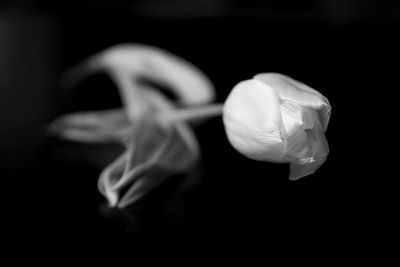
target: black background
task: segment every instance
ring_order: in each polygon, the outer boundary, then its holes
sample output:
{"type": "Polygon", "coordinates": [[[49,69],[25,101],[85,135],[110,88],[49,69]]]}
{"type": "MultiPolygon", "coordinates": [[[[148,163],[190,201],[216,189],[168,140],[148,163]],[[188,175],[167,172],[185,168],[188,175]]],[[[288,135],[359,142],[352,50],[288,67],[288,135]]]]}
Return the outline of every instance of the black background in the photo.
{"type": "Polygon", "coordinates": [[[388,2],[336,1],[309,1],[293,4],[288,1],[217,1],[219,5],[169,1],[129,2],[93,1],[78,4],[70,3],[50,4],[39,1],[21,1],[5,4],[0,15],[3,43],[0,76],[1,87],[1,153],[5,219],[12,227],[6,228],[8,247],[23,259],[32,259],[57,264],[63,261],[141,265],[168,264],[191,266],[212,263],[261,262],[265,265],[274,261],[323,264],[330,262],[383,260],[392,253],[387,243],[394,238],[393,220],[396,209],[395,175],[389,169],[397,154],[395,149],[397,133],[395,119],[398,59],[399,6],[388,2]],[[221,119],[214,118],[195,128],[202,150],[202,184],[181,202],[172,201],[168,194],[176,187],[173,183],[165,185],[134,206],[124,211],[110,210],[96,188],[97,177],[101,170],[122,151],[118,145],[86,145],[52,139],[43,134],[44,127],[54,118],[72,111],[101,109],[121,105],[117,91],[106,75],[96,75],[85,80],[72,92],[62,91],[59,81],[61,72],[96,52],[122,41],[149,44],[163,48],[192,62],[208,74],[217,89],[217,101],[222,103],[235,83],[262,72],[280,72],[299,80],[317,89],[329,99],[332,106],[332,118],[326,134],[331,151],[327,161],[315,174],[295,182],[288,181],[289,165],[251,161],[239,154],[227,143],[221,119]]]}

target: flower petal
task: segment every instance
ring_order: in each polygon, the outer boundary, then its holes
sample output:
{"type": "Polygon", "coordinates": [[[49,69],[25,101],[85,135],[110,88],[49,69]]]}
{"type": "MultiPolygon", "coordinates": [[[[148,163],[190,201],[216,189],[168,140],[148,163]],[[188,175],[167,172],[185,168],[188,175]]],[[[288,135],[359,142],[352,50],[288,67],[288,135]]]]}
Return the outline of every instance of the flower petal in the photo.
{"type": "Polygon", "coordinates": [[[100,142],[114,142],[123,140],[125,136],[127,136],[130,131],[130,127],[126,116],[122,109],[111,109],[113,110],[108,110],[92,112],[81,112],[67,115],[59,118],[50,124],[48,131],[50,134],[60,136],[65,139],[81,142],[97,143],[100,142]]]}
{"type": "Polygon", "coordinates": [[[163,126],[152,120],[142,120],[135,128],[133,134],[132,145],[129,145],[126,152],[106,169],[104,170],[99,179],[99,190],[109,201],[111,205],[122,207],[134,202],[138,200],[150,191],[172,175],[179,173],[186,172],[190,167],[198,158],[198,144],[192,132],[182,124],[181,127],[169,126],[163,126]],[[122,190],[126,191],[119,199],[122,190]]]}
{"type": "Polygon", "coordinates": [[[290,163],[290,167],[291,171],[289,178],[291,180],[296,180],[313,173],[324,163],[329,153],[329,147],[325,137],[324,132],[320,127],[314,127],[316,128],[306,130],[309,141],[311,145],[311,157],[304,157],[290,163]]]}
{"type": "Polygon", "coordinates": [[[126,193],[122,196],[117,205],[119,208],[123,208],[139,200],[174,174],[173,172],[165,170],[156,165],[152,168],[147,171],[145,175],[137,179],[129,188],[126,193]]]}
{"type": "MultiPolygon", "coordinates": [[[[214,88],[208,77],[198,68],[189,62],[164,50],[152,46],[137,44],[120,44],[111,47],[93,56],[87,61],[74,68],[66,74],[66,82],[70,81],[75,82],[91,71],[103,70],[123,73],[127,80],[133,83],[138,83],[139,78],[145,78],[169,87],[176,96],[185,104],[200,104],[210,102],[215,98],[214,88]]],[[[121,78],[121,76],[115,76],[111,78],[121,78]]]]}
{"type": "Polygon", "coordinates": [[[118,204],[118,208],[122,208],[140,199],[156,187],[172,176],[181,173],[187,173],[191,168],[197,159],[197,155],[193,154],[185,145],[185,141],[179,138],[178,132],[173,131],[167,141],[166,139],[166,144],[160,152],[158,158],[152,166],[132,183],[128,190],[121,198],[118,204]]]}
{"type": "Polygon", "coordinates": [[[303,108],[297,104],[287,100],[282,100],[280,106],[284,129],[285,129],[285,138],[289,137],[298,131],[298,130],[303,128],[303,108]]]}
{"type": "Polygon", "coordinates": [[[307,162],[301,163],[295,162],[291,162],[290,165],[290,173],[289,178],[291,181],[295,181],[299,179],[312,174],[318,169],[321,164],[319,164],[311,159],[307,162]]]}
{"type": "Polygon", "coordinates": [[[312,148],[312,156],[315,160],[317,162],[320,164],[324,163],[329,153],[329,146],[325,136],[324,132],[321,128],[317,127],[313,128],[315,129],[310,130],[309,134],[312,148]]]}
{"type": "Polygon", "coordinates": [[[100,175],[98,182],[98,188],[101,194],[105,196],[109,202],[110,206],[114,206],[117,204],[119,197],[118,191],[114,190],[114,186],[119,180],[119,179],[123,173],[124,166],[126,162],[126,153],[124,153],[120,156],[104,169],[100,175]]]}
{"type": "Polygon", "coordinates": [[[309,107],[320,110],[319,114],[324,130],[326,130],[330,119],[331,107],[329,102],[327,98],[317,91],[310,87],[304,84],[285,75],[277,73],[262,73],[254,76],[255,79],[259,80],[268,85],[272,87],[278,91],[281,98],[285,100],[288,100],[306,107],[309,107]]]}
{"type": "Polygon", "coordinates": [[[223,121],[228,139],[234,148],[245,156],[255,160],[281,161],[285,151],[285,145],[282,138],[283,129],[281,113],[278,93],[272,88],[257,80],[254,79],[241,82],[233,88],[224,105],[223,114],[223,121]]]}
{"type": "Polygon", "coordinates": [[[103,171],[100,175],[98,182],[98,188],[101,193],[106,197],[109,202],[110,206],[115,206],[118,204],[120,196],[120,192],[123,188],[128,186],[133,183],[154,165],[154,161],[149,161],[138,164],[135,168],[128,171],[126,167],[128,165],[129,151],[126,151],[112,163],[106,168],[103,171]]]}
{"type": "Polygon", "coordinates": [[[312,148],[310,138],[305,130],[301,129],[299,129],[296,133],[292,134],[287,140],[286,147],[287,150],[285,155],[289,160],[290,161],[299,161],[303,162],[306,159],[312,157],[312,148]]]}

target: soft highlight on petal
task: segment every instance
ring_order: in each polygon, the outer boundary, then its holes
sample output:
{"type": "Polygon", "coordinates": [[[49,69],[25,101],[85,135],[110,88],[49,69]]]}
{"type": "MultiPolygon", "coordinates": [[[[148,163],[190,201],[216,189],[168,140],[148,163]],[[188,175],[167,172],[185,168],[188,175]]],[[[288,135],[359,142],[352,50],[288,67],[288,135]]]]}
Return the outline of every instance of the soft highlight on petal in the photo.
{"type": "Polygon", "coordinates": [[[111,109],[113,110],[108,110],[92,112],[80,112],[66,115],[53,121],[48,128],[48,133],[55,136],[59,136],[65,139],[73,141],[91,143],[116,142],[121,142],[129,133],[131,131],[126,114],[122,109],[111,109]]]}
{"type": "Polygon", "coordinates": [[[303,111],[302,107],[297,104],[290,101],[289,101],[283,100],[285,101],[281,101],[280,110],[281,108],[281,115],[285,131],[285,135],[286,139],[287,137],[292,135],[300,129],[303,128],[303,124],[304,124],[302,111],[303,111]]]}
{"type": "Polygon", "coordinates": [[[284,144],[282,138],[282,122],[278,94],[271,88],[256,80],[246,80],[236,85],[232,90],[225,103],[223,111],[223,120],[228,138],[233,147],[246,156],[256,160],[264,160],[279,161],[283,155],[284,151],[284,144]]]}
{"type": "MultiPolygon", "coordinates": [[[[112,79],[125,79],[137,84],[140,78],[148,79],[151,81],[164,85],[172,91],[182,103],[190,105],[207,103],[215,99],[215,91],[212,83],[206,75],[198,68],[191,63],[171,53],[159,48],[147,45],[139,44],[120,44],[111,47],[89,58],[88,60],[67,72],[65,79],[67,83],[71,84],[75,83],[91,72],[103,70],[109,73],[112,72],[122,74],[126,78],[121,78],[121,75],[113,75],[112,79]]],[[[120,83],[120,81],[114,81],[120,83]]]]}
{"type": "Polygon", "coordinates": [[[326,98],[317,91],[308,86],[285,75],[277,73],[262,73],[254,76],[254,78],[276,89],[282,99],[290,100],[299,104],[317,109],[324,105],[328,105],[329,103],[326,98]]]}
{"type": "Polygon", "coordinates": [[[329,102],[327,98],[320,93],[314,89],[300,82],[285,75],[277,73],[262,73],[254,76],[255,79],[259,80],[268,85],[276,89],[282,99],[292,101],[306,107],[308,107],[319,110],[320,119],[325,131],[328,126],[331,112],[331,107],[329,102]]]}

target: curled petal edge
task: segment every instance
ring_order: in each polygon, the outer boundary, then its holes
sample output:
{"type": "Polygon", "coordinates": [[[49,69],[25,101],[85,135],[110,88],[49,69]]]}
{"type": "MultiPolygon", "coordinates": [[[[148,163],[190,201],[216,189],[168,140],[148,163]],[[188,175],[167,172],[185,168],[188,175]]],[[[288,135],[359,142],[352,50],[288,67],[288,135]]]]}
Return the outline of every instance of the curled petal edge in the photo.
{"type": "MultiPolygon", "coordinates": [[[[110,71],[121,73],[132,82],[138,82],[138,78],[142,78],[165,85],[178,97],[183,104],[194,105],[207,103],[215,100],[215,90],[213,85],[207,75],[191,63],[171,53],[159,48],[147,45],[137,44],[120,44],[111,47],[90,57],[89,59],[66,72],[64,76],[64,83],[68,86],[74,85],[87,75],[96,71],[104,70],[109,73],[110,71]]],[[[118,83],[122,83],[115,80],[117,76],[113,75],[111,78],[118,83]]]]}
{"type": "Polygon", "coordinates": [[[320,93],[314,89],[301,82],[291,78],[285,75],[277,73],[262,73],[254,76],[253,78],[262,82],[272,87],[277,90],[279,94],[282,99],[292,101],[295,103],[311,108],[318,110],[319,117],[324,130],[326,130],[328,126],[330,118],[331,112],[331,106],[329,100],[324,96],[320,93]]]}
{"type": "Polygon", "coordinates": [[[127,134],[130,132],[130,127],[125,112],[121,109],[111,109],[113,110],[108,110],[92,112],[79,112],[66,115],[59,118],[52,122],[47,129],[48,134],[61,137],[68,140],[87,143],[121,142],[127,134]]]}
{"type": "Polygon", "coordinates": [[[289,179],[293,181],[297,180],[303,177],[307,176],[316,172],[321,165],[325,162],[329,153],[329,146],[325,136],[323,130],[317,127],[306,131],[310,139],[311,146],[312,152],[311,151],[312,156],[310,157],[303,158],[299,160],[290,162],[290,172],[289,179]]]}
{"type": "Polygon", "coordinates": [[[110,206],[117,206],[121,208],[134,202],[140,199],[172,175],[176,173],[186,172],[184,171],[199,158],[198,144],[193,134],[183,123],[181,127],[171,128],[169,134],[161,144],[156,149],[155,153],[152,153],[149,159],[141,162],[137,162],[134,166],[129,166],[131,163],[131,156],[134,152],[135,146],[129,146],[126,151],[105,169],[101,174],[98,181],[98,187],[100,192],[108,199],[110,206]],[[189,157],[185,156],[184,159],[176,160],[176,155],[181,155],[180,150],[176,150],[178,144],[172,143],[179,138],[184,146],[181,148],[188,149],[189,157]],[[128,186],[129,188],[123,196],[119,196],[119,193],[122,188],[128,186]]]}

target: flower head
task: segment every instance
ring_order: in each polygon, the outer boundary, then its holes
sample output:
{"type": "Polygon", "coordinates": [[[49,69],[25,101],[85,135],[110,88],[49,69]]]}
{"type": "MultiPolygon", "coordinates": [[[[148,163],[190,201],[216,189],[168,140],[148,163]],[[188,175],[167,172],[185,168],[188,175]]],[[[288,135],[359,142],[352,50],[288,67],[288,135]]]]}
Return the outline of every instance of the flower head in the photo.
{"type": "Polygon", "coordinates": [[[315,90],[302,83],[284,75],[276,73],[265,73],[256,75],[253,79],[240,82],[232,90],[225,103],[223,113],[223,119],[227,137],[234,148],[244,155],[254,160],[276,162],[289,162],[291,166],[290,180],[295,180],[315,172],[326,159],[329,149],[324,133],[328,125],[331,111],[331,107],[327,98],[315,90]]]}

